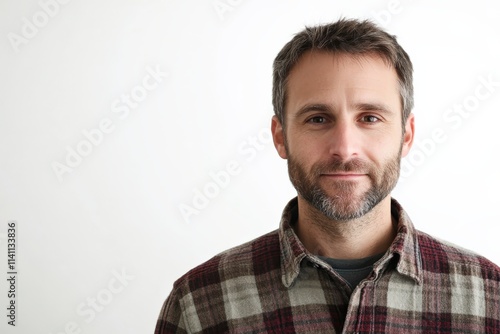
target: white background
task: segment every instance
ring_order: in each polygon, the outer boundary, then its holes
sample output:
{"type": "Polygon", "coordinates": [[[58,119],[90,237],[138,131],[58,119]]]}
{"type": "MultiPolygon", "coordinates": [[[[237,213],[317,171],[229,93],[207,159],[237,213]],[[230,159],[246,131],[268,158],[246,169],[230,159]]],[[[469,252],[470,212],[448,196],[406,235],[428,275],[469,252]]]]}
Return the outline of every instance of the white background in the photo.
{"type": "Polygon", "coordinates": [[[411,56],[415,69],[416,147],[405,163],[411,165],[392,195],[403,204],[418,229],[473,250],[500,264],[498,241],[500,170],[499,160],[500,88],[500,14],[495,1],[290,1],[238,0],[204,1],[74,0],[70,2],[0,0],[0,266],[7,275],[7,222],[15,220],[18,227],[17,268],[18,272],[16,329],[7,325],[7,280],[0,279],[1,333],[152,333],[161,307],[176,277],[219,252],[277,228],[283,205],[296,194],[288,181],[286,162],[279,158],[267,134],[272,114],[271,93],[272,60],[283,45],[305,25],[333,21],[342,16],[372,19],[395,36],[411,56]],[[180,214],[180,205],[193,206],[196,190],[202,191],[210,187],[212,196],[188,220],[180,214]],[[232,163],[237,163],[239,174],[230,176],[215,194],[210,173],[219,173],[232,163]],[[79,149],[86,154],[67,172],[57,175],[53,165],[66,164],[67,152],[79,149]],[[110,130],[90,146],[83,132],[95,130],[107,118],[110,130]],[[121,95],[134,93],[141,101],[125,115],[121,95]],[[169,74],[156,81],[147,78],[150,90],[141,89],[142,81],[155,69],[169,74]],[[444,141],[430,143],[433,132],[443,132],[444,141]],[[453,111],[458,106],[465,110],[464,117],[453,111]],[[487,89],[483,80],[494,82],[487,89]]]}

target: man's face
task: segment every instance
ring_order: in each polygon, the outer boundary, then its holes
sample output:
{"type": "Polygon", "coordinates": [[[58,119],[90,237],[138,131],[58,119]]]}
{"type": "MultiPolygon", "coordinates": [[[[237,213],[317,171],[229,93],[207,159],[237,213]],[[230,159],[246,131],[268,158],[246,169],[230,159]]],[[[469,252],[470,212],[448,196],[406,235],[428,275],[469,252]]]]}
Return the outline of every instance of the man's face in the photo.
{"type": "Polygon", "coordinates": [[[398,78],[395,70],[376,55],[368,55],[355,58],[349,55],[313,51],[303,55],[291,71],[287,87],[285,130],[277,119],[273,119],[273,136],[280,156],[287,159],[290,178],[300,197],[332,220],[349,220],[363,216],[390,194],[399,176],[401,156],[407,154],[413,140],[413,115],[409,116],[403,136],[401,125],[401,105],[398,78]]]}

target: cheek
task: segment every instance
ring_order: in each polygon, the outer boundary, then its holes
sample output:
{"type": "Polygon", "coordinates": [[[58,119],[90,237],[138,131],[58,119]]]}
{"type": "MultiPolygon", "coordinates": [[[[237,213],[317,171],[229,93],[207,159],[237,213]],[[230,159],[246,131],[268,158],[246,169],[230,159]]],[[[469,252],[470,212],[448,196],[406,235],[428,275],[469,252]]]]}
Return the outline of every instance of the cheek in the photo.
{"type": "Polygon", "coordinates": [[[293,157],[295,161],[299,162],[303,167],[309,167],[313,165],[319,161],[323,161],[328,158],[328,152],[327,145],[319,142],[307,142],[303,140],[297,139],[289,143],[287,150],[288,155],[293,157]]]}
{"type": "Polygon", "coordinates": [[[378,167],[380,168],[387,164],[389,161],[393,161],[394,159],[399,157],[401,150],[401,141],[396,142],[393,140],[388,141],[386,140],[374,140],[366,147],[365,154],[368,159],[369,160],[378,167]]]}

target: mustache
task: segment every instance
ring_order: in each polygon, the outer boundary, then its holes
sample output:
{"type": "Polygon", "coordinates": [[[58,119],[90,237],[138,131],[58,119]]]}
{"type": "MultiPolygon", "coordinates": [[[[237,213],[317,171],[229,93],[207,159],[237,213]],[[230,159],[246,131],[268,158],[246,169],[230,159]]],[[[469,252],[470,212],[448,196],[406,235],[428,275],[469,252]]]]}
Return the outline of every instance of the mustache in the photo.
{"type": "Polygon", "coordinates": [[[328,161],[317,164],[314,168],[314,174],[318,175],[328,173],[348,172],[363,173],[368,173],[371,169],[371,165],[367,162],[359,158],[355,158],[345,161],[339,158],[333,158],[328,161]]]}

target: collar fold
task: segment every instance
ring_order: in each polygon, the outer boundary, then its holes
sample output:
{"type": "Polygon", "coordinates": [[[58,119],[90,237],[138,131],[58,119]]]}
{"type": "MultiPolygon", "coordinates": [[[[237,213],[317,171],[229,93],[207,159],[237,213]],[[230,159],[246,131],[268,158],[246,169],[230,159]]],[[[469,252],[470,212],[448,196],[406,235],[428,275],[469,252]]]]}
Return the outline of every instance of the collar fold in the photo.
{"type": "MultiPolygon", "coordinates": [[[[401,274],[410,277],[419,285],[422,279],[422,267],[420,251],[418,243],[417,233],[409,217],[401,206],[395,199],[391,199],[391,208],[392,214],[397,222],[397,234],[392,244],[384,256],[379,260],[374,269],[377,273],[382,272],[389,264],[393,258],[397,257],[397,261],[396,270],[401,274]]],[[[301,267],[301,263],[306,257],[310,258],[314,263],[314,258],[305,248],[293,230],[292,226],[297,219],[298,213],[298,203],[297,196],[286,205],[282,215],[279,230],[279,235],[281,254],[281,272],[282,282],[286,288],[290,288],[298,277],[301,267]]]]}

